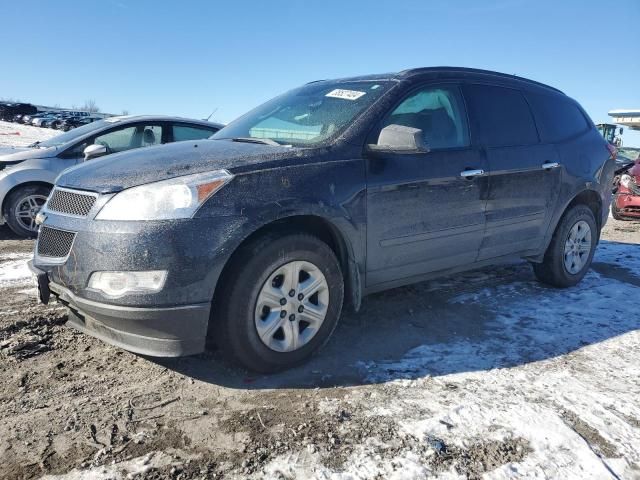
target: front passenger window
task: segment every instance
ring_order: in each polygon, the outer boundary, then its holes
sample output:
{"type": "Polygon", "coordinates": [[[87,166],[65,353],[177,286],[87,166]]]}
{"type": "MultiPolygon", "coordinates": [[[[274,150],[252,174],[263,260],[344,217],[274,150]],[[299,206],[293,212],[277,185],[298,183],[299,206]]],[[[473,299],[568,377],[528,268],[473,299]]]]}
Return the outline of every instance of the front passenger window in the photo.
{"type": "Polygon", "coordinates": [[[415,128],[422,130],[425,142],[430,149],[440,149],[462,147],[469,145],[468,131],[464,109],[459,91],[454,87],[429,87],[412,94],[398,105],[386,119],[383,126],[394,124],[415,128]]]}

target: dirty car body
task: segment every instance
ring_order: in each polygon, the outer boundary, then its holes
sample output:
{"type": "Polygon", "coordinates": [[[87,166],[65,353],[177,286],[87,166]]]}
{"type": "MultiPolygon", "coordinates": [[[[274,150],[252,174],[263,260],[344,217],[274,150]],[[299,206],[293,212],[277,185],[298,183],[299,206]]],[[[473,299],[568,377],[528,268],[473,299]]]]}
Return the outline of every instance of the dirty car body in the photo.
{"type": "Polygon", "coordinates": [[[265,371],[291,366],[309,355],[332,333],[317,320],[298,321],[289,305],[304,315],[321,305],[328,315],[339,316],[343,301],[358,309],[365,294],[519,257],[544,264],[554,234],[569,210],[577,206],[592,212],[593,240],[606,221],[614,165],[606,144],[580,106],[555,88],[496,72],[446,67],[311,83],[279,97],[238,119],[210,139],[125,152],[93,165],[80,165],[62,173],[40,217],[42,223],[32,267],[37,274],[45,301],[50,293],[70,308],[70,325],[130,351],[166,357],[202,352],[209,333],[248,367],[265,371]],[[191,188],[193,196],[209,192],[190,214],[140,220],[138,214],[114,213],[113,205],[141,189],[145,196],[164,188],[191,188]],[[507,113],[521,107],[530,129],[515,127],[519,144],[503,138],[501,129],[513,124],[513,118],[482,117],[487,100],[508,98],[507,113]],[[553,115],[554,101],[574,109],[576,128],[562,137],[541,123],[553,115]],[[261,299],[270,287],[283,291],[280,284],[290,265],[307,271],[296,277],[288,297],[285,291],[279,307],[261,299]],[[295,286],[316,274],[324,300],[305,304],[304,286],[295,286]],[[106,294],[96,276],[115,279],[115,283],[146,286],[106,294]],[[242,298],[239,278],[256,288],[242,298]],[[393,144],[399,135],[409,139],[407,148],[393,144]],[[247,330],[235,331],[246,312],[247,330]],[[265,335],[262,322],[277,322],[265,335]],[[299,245],[289,253],[286,238],[299,245]],[[70,205],[52,199],[63,194],[70,205]],[[318,321],[318,333],[305,334],[318,321]],[[254,263],[266,255],[260,269],[254,263]]]}

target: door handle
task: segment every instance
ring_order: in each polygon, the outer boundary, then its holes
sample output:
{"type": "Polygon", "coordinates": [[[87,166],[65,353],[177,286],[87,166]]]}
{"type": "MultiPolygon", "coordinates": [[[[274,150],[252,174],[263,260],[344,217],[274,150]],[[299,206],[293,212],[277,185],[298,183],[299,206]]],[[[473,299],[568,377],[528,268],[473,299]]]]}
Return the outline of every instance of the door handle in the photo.
{"type": "Polygon", "coordinates": [[[550,170],[556,168],[557,168],[561,165],[557,162],[545,162],[542,166],[542,168],[546,170],[550,170]]]}
{"type": "Polygon", "coordinates": [[[460,176],[464,178],[471,178],[484,175],[485,171],[481,169],[472,169],[470,170],[465,170],[460,173],[460,176]]]}

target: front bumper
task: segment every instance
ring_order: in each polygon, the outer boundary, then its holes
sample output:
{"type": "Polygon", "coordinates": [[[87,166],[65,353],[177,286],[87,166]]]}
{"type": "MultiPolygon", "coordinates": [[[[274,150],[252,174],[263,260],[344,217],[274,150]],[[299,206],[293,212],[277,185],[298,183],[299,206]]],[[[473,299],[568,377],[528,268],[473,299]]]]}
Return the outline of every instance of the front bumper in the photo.
{"type": "Polygon", "coordinates": [[[37,268],[30,260],[29,267],[38,279],[39,293],[42,301],[46,303],[50,294],[56,297],[60,303],[69,308],[70,312],[68,324],[81,331],[113,345],[139,354],[162,357],[174,357],[195,354],[204,351],[210,311],[211,302],[160,308],[144,308],[113,305],[81,298],[63,286],[49,281],[47,272],[37,268]]]}
{"type": "Polygon", "coordinates": [[[619,214],[625,216],[629,217],[640,218],[640,196],[634,195],[630,193],[619,193],[615,195],[615,207],[619,214]]]}
{"type": "Polygon", "coordinates": [[[51,228],[75,233],[67,257],[47,257],[40,255],[40,244],[43,240],[42,230],[36,245],[32,268],[47,286],[51,295],[70,309],[69,325],[112,344],[137,353],[155,356],[181,356],[202,352],[205,346],[213,296],[221,271],[232,250],[228,246],[232,234],[242,222],[241,217],[233,216],[154,222],[116,222],[91,220],[102,204],[108,200],[107,196],[100,196],[88,217],[81,218],[52,212],[45,207],[42,211],[44,219],[40,229],[51,228]],[[164,288],[157,293],[132,293],[116,298],[106,296],[101,292],[88,287],[89,278],[95,271],[145,271],[163,270],[168,272],[164,288]]]}

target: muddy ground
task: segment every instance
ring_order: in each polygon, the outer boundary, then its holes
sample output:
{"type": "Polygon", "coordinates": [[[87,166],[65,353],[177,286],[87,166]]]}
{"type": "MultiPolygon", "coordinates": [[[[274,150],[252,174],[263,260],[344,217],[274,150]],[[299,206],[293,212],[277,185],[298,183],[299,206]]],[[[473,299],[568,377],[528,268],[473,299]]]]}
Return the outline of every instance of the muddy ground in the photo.
{"type": "MultiPolygon", "coordinates": [[[[462,295],[473,295],[494,287],[533,281],[527,265],[517,264],[486,269],[452,279],[428,282],[367,297],[360,313],[345,313],[332,340],[308,365],[274,376],[256,376],[226,363],[214,352],[184,359],[149,359],[110,346],[65,326],[66,310],[56,304],[37,305],[32,285],[19,281],[6,284],[0,292],[0,478],[17,479],[66,474],[68,478],[240,478],[250,475],[290,479],[297,475],[277,462],[281,459],[303,465],[323,479],[349,471],[349,477],[375,478],[444,475],[479,478],[485,473],[527,462],[536,446],[515,434],[497,438],[489,433],[459,442],[454,440],[455,427],[440,419],[444,434],[411,434],[398,418],[383,410],[406,392],[405,380],[420,382],[421,393],[444,404],[463,393],[465,383],[446,380],[459,372],[444,357],[432,372],[411,374],[386,368],[386,378],[371,376],[363,366],[398,360],[410,350],[426,343],[442,347],[460,339],[484,339],[492,315],[472,303],[450,301],[462,295]],[[387,473],[354,464],[354,455],[362,455],[362,447],[387,473]],[[423,470],[410,470],[399,458],[409,458],[423,470]]],[[[597,461],[625,457],[625,448],[633,450],[636,435],[623,446],[564,407],[550,405],[562,422],[586,442],[597,461]]],[[[597,342],[583,339],[570,350],[522,358],[517,367],[530,368],[552,357],[574,373],[587,370],[574,354],[585,343],[597,342]]],[[[610,221],[602,237],[608,242],[640,244],[640,223],[610,221]]],[[[23,259],[34,243],[14,238],[5,227],[0,227],[0,260],[23,259]]],[[[640,287],[640,273],[609,263],[597,262],[593,268],[602,277],[640,287]]],[[[640,420],[617,406],[617,417],[625,421],[633,435],[640,434],[640,420]]],[[[623,476],[640,475],[637,459],[627,455],[623,476]]],[[[482,383],[492,367],[478,366],[470,382],[482,383]]],[[[540,463],[538,473],[553,477],[553,468],[540,463]]],[[[637,375],[626,388],[638,389],[637,375]]],[[[527,404],[537,408],[538,399],[530,398],[527,404]]],[[[542,368],[534,374],[541,379],[547,370],[542,368]]]]}

